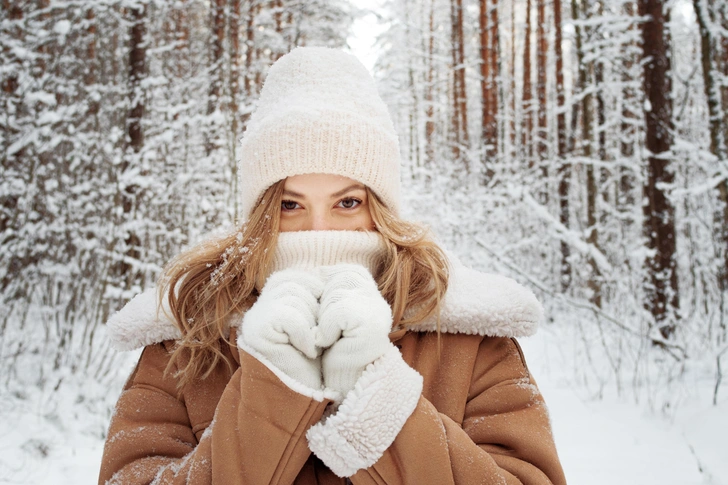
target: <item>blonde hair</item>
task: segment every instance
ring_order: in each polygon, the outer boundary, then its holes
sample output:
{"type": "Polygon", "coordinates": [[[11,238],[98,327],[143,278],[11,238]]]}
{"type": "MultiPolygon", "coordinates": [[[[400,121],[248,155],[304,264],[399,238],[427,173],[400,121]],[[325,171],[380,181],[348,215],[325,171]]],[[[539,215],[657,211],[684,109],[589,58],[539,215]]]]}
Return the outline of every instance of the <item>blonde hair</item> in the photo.
{"type": "MultiPolygon", "coordinates": [[[[233,319],[238,318],[253,304],[258,294],[255,286],[261,287],[267,274],[277,241],[284,179],[268,188],[246,222],[239,231],[214,240],[204,242],[179,255],[165,269],[160,279],[160,301],[167,297],[174,320],[182,335],[171,355],[166,371],[170,372],[174,369],[180,388],[196,379],[208,377],[222,360],[232,370],[232,364],[223,351],[222,345],[228,345],[228,330],[233,319]]],[[[384,237],[388,250],[375,275],[381,292],[392,308],[395,326],[411,326],[437,313],[448,284],[447,260],[441,249],[430,239],[428,231],[422,226],[400,220],[367,188],[370,212],[376,228],[384,237]]]]}

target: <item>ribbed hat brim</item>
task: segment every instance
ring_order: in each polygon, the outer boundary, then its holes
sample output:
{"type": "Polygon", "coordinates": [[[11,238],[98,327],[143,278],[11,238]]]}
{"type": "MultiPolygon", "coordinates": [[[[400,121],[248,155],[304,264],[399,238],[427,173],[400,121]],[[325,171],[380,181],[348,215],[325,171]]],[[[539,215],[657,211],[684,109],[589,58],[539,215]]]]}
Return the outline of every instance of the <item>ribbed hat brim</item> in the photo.
{"type": "Polygon", "coordinates": [[[310,173],[327,173],[352,178],[370,187],[395,214],[399,213],[399,174],[400,156],[397,138],[383,128],[349,111],[330,111],[288,109],[268,118],[253,131],[247,131],[242,141],[241,170],[241,188],[243,195],[243,213],[249,214],[266,188],[284,177],[310,173]]]}

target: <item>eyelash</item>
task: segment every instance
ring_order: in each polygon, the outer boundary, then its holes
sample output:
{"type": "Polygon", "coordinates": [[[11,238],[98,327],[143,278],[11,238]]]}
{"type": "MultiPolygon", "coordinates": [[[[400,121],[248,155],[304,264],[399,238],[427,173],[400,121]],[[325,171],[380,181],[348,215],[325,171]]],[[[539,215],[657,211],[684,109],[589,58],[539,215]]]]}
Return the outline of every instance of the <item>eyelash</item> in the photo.
{"type": "Polygon", "coordinates": [[[354,197],[347,197],[347,198],[340,200],[337,204],[337,206],[339,206],[344,202],[352,201],[356,203],[356,204],[351,207],[342,207],[340,208],[347,209],[353,209],[357,207],[362,204],[362,200],[359,199],[354,197]]]}
{"type": "Polygon", "coordinates": [[[281,210],[284,211],[290,211],[294,210],[300,206],[297,202],[289,200],[282,200],[281,203],[281,210]],[[286,208],[285,205],[287,204],[294,204],[298,207],[290,208],[286,208]]]}
{"type": "MultiPolygon", "coordinates": [[[[336,206],[346,210],[350,210],[355,208],[362,204],[362,200],[354,197],[347,197],[337,202],[336,206]],[[350,200],[356,203],[351,207],[342,207],[341,204],[345,202],[349,202],[350,200]]],[[[301,206],[296,201],[288,200],[281,200],[281,211],[291,211],[295,210],[301,206]],[[297,206],[293,208],[286,208],[286,204],[294,204],[297,206]]]]}

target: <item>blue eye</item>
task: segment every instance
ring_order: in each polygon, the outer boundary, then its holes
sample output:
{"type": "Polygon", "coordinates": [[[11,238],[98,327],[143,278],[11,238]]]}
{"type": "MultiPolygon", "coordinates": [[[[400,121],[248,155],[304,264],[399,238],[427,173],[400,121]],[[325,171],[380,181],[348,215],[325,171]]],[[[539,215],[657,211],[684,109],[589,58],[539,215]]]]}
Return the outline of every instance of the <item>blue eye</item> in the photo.
{"type": "Polygon", "coordinates": [[[362,201],[358,199],[354,198],[345,198],[340,201],[337,205],[345,209],[352,209],[356,207],[362,203],[362,201]]]}
{"type": "Polygon", "coordinates": [[[298,203],[294,201],[288,200],[283,200],[281,203],[281,209],[285,211],[291,211],[296,209],[300,207],[298,203]]]}

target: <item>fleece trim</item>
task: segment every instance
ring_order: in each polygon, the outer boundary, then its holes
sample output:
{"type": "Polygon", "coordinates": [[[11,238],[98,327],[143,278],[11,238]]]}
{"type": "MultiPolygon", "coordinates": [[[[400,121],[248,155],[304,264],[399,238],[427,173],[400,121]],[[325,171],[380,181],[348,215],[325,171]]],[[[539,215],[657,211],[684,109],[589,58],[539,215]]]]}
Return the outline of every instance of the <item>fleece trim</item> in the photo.
{"type": "MultiPolygon", "coordinates": [[[[107,322],[106,326],[112,347],[120,351],[127,351],[140,348],[167,340],[176,340],[182,337],[181,333],[175,324],[166,304],[164,308],[160,308],[158,301],[157,288],[149,288],[133,298],[119,311],[114,314],[107,322]]],[[[166,297],[163,301],[167,301],[166,297]]]]}
{"type": "MultiPolygon", "coordinates": [[[[456,333],[480,335],[496,337],[522,337],[534,334],[543,315],[542,306],[531,291],[510,278],[499,275],[482,273],[466,267],[456,259],[451,257],[449,286],[442,304],[440,315],[440,331],[446,333],[456,333]]],[[[434,315],[409,329],[416,331],[436,331],[437,321],[434,315]]]]}
{"type": "MultiPolygon", "coordinates": [[[[446,333],[459,333],[498,337],[520,337],[533,335],[544,312],[533,292],[511,279],[500,275],[484,273],[465,267],[455,257],[450,257],[450,273],[449,286],[442,305],[440,315],[440,331],[446,333]]],[[[170,316],[170,312],[159,308],[156,289],[151,288],[133,298],[128,304],[110,318],[106,326],[112,346],[118,350],[131,350],[168,340],[181,339],[181,333],[170,316]]],[[[408,329],[411,331],[435,331],[437,327],[436,317],[431,317],[408,329]]]]}
{"type": "Polygon", "coordinates": [[[388,352],[368,366],[357,381],[353,390],[348,393],[335,413],[311,427],[307,433],[309,448],[333,473],[340,477],[349,477],[361,469],[368,468],[378,461],[393,442],[416,407],[422,391],[423,379],[420,374],[406,364],[397,348],[393,346],[388,352]]]}

